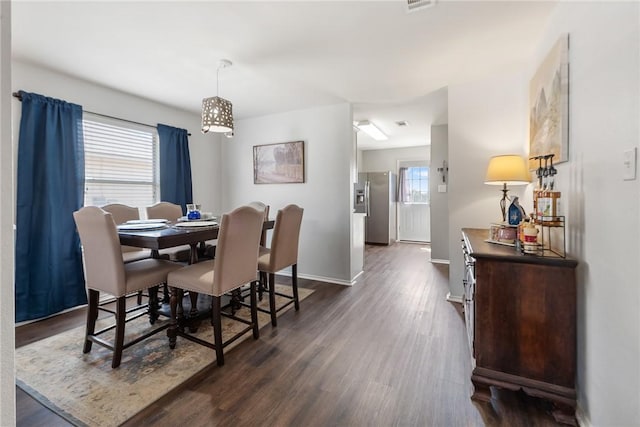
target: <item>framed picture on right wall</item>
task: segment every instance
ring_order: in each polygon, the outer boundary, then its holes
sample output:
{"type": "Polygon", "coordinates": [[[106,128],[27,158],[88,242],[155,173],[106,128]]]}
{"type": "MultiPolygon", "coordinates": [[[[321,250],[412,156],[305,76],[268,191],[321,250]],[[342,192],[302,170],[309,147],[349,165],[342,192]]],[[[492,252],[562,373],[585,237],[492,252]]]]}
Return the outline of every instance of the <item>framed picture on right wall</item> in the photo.
{"type": "Polygon", "coordinates": [[[259,145],[253,146],[254,171],[254,184],[305,183],[304,164],[304,141],[295,141],[293,142],[259,145]]]}
{"type": "MultiPolygon", "coordinates": [[[[529,105],[530,119],[529,157],[553,154],[553,162],[558,163],[568,161],[569,128],[569,65],[568,61],[569,43],[569,34],[564,34],[558,40],[539,66],[531,80],[529,105]]],[[[538,166],[538,162],[534,160],[529,160],[529,168],[534,171],[538,166]]]]}

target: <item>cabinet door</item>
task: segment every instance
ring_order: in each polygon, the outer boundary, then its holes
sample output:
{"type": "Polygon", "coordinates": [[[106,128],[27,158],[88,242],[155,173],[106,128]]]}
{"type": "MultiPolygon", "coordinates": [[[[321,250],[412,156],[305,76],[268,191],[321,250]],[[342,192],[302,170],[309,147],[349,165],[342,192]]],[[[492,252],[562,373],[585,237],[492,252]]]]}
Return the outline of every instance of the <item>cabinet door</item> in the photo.
{"type": "Polygon", "coordinates": [[[469,344],[470,354],[472,358],[475,358],[474,349],[475,321],[475,304],[474,300],[475,296],[475,260],[470,256],[470,252],[463,239],[462,246],[465,267],[463,283],[464,289],[463,301],[466,327],[469,344]]]}
{"type": "Polygon", "coordinates": [[[475,355],[477,366],[518,376],[571,388],[575,387],[575,304],[576,298],[574,269],[551,266],[486,260],[480,260],[476,266],[477,281],[474,298],[476,308],[475,355]]]}
{"type": "Polygon", "coordinates": [[[464,304],[465,320],[471,356],[475,359],[474,348],[475,322],[475,305],[474,301],[475,295],[475,286],[474,267],[472,263],[470,264],[466,264],[465,269],[465,287],[464,304]]]}

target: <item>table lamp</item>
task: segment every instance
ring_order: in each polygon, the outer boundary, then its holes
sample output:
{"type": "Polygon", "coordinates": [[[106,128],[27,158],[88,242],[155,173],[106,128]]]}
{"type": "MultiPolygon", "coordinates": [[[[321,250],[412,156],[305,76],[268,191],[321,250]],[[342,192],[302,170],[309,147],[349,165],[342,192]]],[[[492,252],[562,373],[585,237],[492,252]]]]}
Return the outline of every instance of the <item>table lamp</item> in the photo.
{"type": "Polygon", "coordinates": [[[499,155],[491,158],[487,169],[485,180],[485,184],[494,185],[502,185],[503,198],[499,201],[502,215],[502,221],[506,222],[506,203],[509,199],[507,195],[508,190],[507,185],[527,185],[530,181],[530,174],[527,168],[526,162],[524,158],[518,155],[499,155]]]}

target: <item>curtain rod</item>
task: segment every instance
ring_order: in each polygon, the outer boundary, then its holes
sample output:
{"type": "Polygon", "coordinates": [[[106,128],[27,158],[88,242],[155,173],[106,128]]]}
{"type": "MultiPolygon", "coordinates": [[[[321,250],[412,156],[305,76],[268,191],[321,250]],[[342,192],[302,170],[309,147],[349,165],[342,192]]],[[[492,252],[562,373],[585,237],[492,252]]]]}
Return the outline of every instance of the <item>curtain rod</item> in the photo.
{"type": "MultiPolygon", "coordinates": [[[[94,112],[86,110],[83,109],[83,112],[103,117],[117,120],[127,122],[152,128],[157,128],[157,126],[154,126],[147,124],[135,121],[120,118],[104,114],[94,112]]],[[[22,101],[22,97],[19,92],[14,92],[13,91],[12,96],[16,98],[20,101],[22,101]]],[[[191,136],[191,132],[186,135],[191,136]]]]}

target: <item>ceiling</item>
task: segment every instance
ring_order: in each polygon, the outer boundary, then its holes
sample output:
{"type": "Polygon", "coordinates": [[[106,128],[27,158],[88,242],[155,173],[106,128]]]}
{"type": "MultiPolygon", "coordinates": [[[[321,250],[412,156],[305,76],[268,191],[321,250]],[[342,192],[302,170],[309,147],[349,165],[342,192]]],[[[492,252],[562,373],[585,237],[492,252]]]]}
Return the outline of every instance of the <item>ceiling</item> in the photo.
{"type": "Polygon", "coordinates": [[[228,58],[234,65],[219,71],[219,95],[232,101],[235,120],[239,119],[344,102],[353,103],[354,120],[368,119],[380,126],[391,138],[383,144],[359,137],[359,148],[372,149],[428,144],[430,124],[447,123],[446,87],[485,76],[506,68],[523,66],[530,57],[555,3],[543,1],[439,1],[435,6],[408,13],[405,1],[228,1],[149,1],[125,2],[74,1],[70,2],[13,0],[12,9],[13,58],[199,114],[202,98],[216,95],[216,71],[219,59],[228,58]],[[393,122],[406,119],[410,126],[400,129],[393,122]]]}

